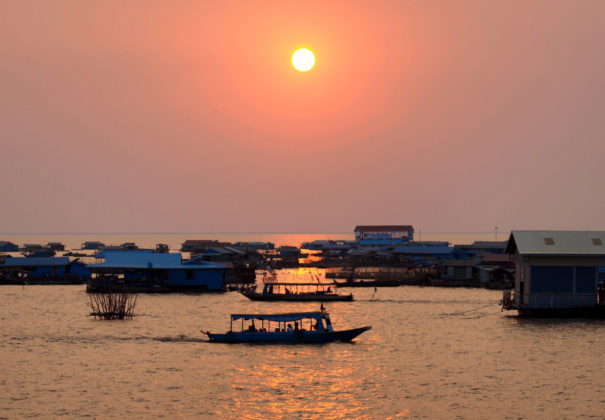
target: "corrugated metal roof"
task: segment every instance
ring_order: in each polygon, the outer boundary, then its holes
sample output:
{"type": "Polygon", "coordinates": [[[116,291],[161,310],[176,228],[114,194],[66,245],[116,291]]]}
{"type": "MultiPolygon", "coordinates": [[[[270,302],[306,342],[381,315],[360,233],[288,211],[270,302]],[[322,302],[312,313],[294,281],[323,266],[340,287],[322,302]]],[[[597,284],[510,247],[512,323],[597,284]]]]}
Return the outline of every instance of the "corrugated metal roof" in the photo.
{"type": "Polygon", "coordinates": [[[0,266],[1,267],[22,267],[29,266],[27,267],[44,266],[64,266],[69,264],[69,257],[13,257],[11,258],[6,258],[4,264],[0,266]]]}
{"type": "Polygon", "coordinates": [[[595,256],[605,256],[605,231],[567,231],[527,230],[516,230],[511,232],[507,246],[506,251],[511,254],[518,250],[521,255],[535,256],[544,255],[595,256]]]}

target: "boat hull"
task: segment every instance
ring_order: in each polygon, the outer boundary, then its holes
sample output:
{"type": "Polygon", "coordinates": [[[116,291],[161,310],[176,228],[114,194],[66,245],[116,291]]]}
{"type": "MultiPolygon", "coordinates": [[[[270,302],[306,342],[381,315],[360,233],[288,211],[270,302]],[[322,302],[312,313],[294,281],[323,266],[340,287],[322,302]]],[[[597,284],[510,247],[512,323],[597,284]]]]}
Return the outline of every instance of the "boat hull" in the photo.
{"type": "Polygon", "coordinates": [[[252,300],[261,301],[319,301],[323,302],[334,301],[352,301],[353,297],[352,294],[346,295],[324,294],[264,294],[253,292],[242,292],[242,294],[252,300]]]}
{"type": "Polygon", "coordinates": [[[350,341],[372,327],[366,326],[358,328],[340,331],[326,332],[303,331],[299,332],[231,332],[224,334],[219,334],[207,333],[210,342],[223,343],[281,343],[304,344],[325,343],[337,341],[350,341]]]}

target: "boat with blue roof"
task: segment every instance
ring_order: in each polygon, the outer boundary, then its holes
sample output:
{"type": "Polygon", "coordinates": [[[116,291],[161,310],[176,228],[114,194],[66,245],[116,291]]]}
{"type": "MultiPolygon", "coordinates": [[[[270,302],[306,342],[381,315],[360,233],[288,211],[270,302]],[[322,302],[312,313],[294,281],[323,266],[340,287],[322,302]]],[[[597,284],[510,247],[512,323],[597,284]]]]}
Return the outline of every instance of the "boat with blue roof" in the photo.
{"type": "Polygon", "coordinates": [[[366,331],[370,330],[372,326],[368,326],[338,331],[334,330],[328,312],[324,311],[304,312],[273,314],[232,314],[230,329],[227,333],[217,334],[202,330],[203,334],[207,335],[210,342],[225,343],[293,343],[298,344],[325,343],[337,341],[350,341],[366,331]]]}

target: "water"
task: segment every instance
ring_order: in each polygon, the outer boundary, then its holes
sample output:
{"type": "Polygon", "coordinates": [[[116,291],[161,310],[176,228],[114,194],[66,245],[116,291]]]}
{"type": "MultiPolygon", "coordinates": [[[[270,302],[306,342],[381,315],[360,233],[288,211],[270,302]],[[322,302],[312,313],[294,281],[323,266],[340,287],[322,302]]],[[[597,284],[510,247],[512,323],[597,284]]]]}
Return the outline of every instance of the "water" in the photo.
{"type": "Polygon", "coordinates": [[[325,303],[337,329],[372,324],[373,329],[359,336],[354,343],[333,343],[325,345],[237,345],[207,343],[199,332],[200,328],[224,333],[229,327],[228,314],[238,312],[273,312],[318,309],[319,303],[283,303],[253,302],[236,293],[197,295],[140,295],[137,306],[140,316],[124,321],[99,321],[87,316],[85,286],[1,286],[0,291],[0,371],[0,417],[197,418],[482,418],[558,418],[603,417],[605,403],[602,350],[605,346],[605,322],[592,320],[525,320],[499,310],[500,291],[412,287],[352,290],[357,301],[325,303]]]}

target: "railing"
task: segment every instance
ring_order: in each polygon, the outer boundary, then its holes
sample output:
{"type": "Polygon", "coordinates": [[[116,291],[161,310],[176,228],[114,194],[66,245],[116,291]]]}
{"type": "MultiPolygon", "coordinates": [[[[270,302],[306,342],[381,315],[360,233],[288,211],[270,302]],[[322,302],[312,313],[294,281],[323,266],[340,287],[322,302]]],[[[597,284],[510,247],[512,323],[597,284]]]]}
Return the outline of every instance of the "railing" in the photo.
{"type": "Polygon", "coordinates": [[[558,293],[546,293],[542,294],[529,294],[527,305],[534,307],[562,308],[584,306],[594,306],[598,301],[597,296],[593,293],[580,294],[558,293]]]}

